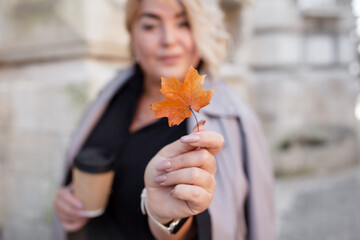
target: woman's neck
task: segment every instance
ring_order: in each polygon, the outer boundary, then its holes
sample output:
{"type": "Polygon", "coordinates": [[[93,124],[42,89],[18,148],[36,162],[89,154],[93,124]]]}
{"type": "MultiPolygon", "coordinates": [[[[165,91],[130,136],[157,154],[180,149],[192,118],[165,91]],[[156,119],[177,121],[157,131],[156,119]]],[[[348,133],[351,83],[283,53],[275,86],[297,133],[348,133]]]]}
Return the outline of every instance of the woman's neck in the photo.
{"type": "Polygon", "coordinates": [[[155,117],[154,119],[154,114],[151,110],[150,105],[155,102],[163,101],[165,99],[161,92],[159,91],[161,86],[160,82],[152,81],[151,80],[144,77],[144,89],[143,93],[140,97],[135,113],[132,123],[130,127],[130,132],[134,132],[143,127],[152,123],[156,121],[155,117]]]}
{"type": "Polygon", "coordinates": [[[164,97],[162,93],[160,92],[161,84],[159,80],[155,80],[145,76],[144,79],[144,88],[143,97],[153,101],[153,102],[158,101],[163,101],[164,99],[164,97]]]}

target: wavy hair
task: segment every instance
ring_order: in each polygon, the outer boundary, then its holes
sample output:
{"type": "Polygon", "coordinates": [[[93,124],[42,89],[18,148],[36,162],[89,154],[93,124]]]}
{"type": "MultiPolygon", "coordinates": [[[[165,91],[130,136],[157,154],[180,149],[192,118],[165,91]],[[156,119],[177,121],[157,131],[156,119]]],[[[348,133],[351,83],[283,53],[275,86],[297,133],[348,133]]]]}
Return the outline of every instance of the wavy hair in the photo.
{"type": "MultiPolygon", "coordinates": [[[[229,35],[226,31],[223,19],[223,13],[219,5],[218,0],[177,0],[182,4],[186,13],[195,42],[201,58],[203,62],[203,70],[213,76],[217,75],[221,64],[225,60],[227,53],[229,35]]],[[[126,22],[126,28],[131,35],[132,26],[139,15],[141,8],[141,0],[128,0],[125,8],[126,16],[125,18],[126,22]]]]}

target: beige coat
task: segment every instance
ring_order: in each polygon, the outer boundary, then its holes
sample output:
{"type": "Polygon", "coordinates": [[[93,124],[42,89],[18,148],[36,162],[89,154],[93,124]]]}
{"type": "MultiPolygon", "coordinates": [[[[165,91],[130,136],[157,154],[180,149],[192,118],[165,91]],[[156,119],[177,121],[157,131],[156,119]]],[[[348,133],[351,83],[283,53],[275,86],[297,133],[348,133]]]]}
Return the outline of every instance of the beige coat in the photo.
{"type": "MultiPolygon", "coordinates": [[[[225,139],[223,148],[216,157],[217,163],[217,171],[216,175],[217,187],[209,211],[211,218],[213,239],[218,240],[244,239],[246,228],[244,213],[244,203],[249,184],[244,173],[243,160],[243,153],[241,149],[242,140],[240,134],[239,119],[241,119],[246,138],[248,157],[248,173],[251,185],[249,199],[251,240],[274,240],[273,222],[274,218],[273,207],[273,177],[271,164],[258,120],[253,113],[240,98],[221,82],[213,83],[207,79],[204,89],[216,89],[210,105],[201,110],[198,119],[207,119],[206,129],[221,133],[225,139]]],[[[120,72],[115,79],[108,84],[100,93],[98,97],[88,108],[73,138],[67,153],[66,162],[66,173],[70,167],[74,158],[81,148],[84,142],[104,112],[109,102],[113,96],[133,72],[134,68],[129,68],[120,72]]],[[[57,218],[55,224],[54,239],[63,240],[65,236],[57,218]]],[[[195,125],[194,118],[188,118],[189,133],[195,125]]]]}

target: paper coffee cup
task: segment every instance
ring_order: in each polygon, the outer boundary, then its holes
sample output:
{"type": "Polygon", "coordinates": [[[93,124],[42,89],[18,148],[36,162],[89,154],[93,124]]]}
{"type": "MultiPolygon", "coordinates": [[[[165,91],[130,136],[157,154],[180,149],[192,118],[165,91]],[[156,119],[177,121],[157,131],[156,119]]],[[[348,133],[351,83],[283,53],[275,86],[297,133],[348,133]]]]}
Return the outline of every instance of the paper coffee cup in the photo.
{"type": "Polygon", "coordinates": [[[74,195],[84,204],[84,210],[88,217],[96,217],[101,215],[104,211],[106,207],[111,190],[114,174],[114,160],[104,150],[96,148],[88,148],[81,151],[75,159],[73,171],[73,179],[74,195]]]}

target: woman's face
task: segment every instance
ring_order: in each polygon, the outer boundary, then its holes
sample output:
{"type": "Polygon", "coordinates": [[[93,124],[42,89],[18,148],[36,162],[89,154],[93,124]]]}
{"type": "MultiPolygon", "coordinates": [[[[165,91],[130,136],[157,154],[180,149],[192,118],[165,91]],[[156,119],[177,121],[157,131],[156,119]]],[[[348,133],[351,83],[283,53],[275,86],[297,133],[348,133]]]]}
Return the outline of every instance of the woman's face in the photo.
{"type": "Polygon", "coordinates": [[[168,78],[174,76],[182,82],[186,71],[192,66],[196,67],[199,62],[199,56],[189,25],[183,6],[176,0],[167,1],[155,0],[141,0],[141,12],[139,17],[134,23],[132,27],[132,43],[135,55],[144,72],[146,79],[159,82],[162,76],[168,78]]]}

